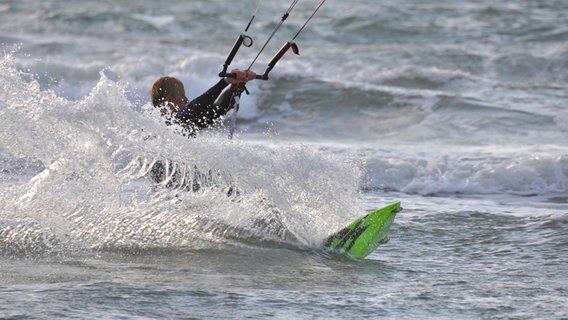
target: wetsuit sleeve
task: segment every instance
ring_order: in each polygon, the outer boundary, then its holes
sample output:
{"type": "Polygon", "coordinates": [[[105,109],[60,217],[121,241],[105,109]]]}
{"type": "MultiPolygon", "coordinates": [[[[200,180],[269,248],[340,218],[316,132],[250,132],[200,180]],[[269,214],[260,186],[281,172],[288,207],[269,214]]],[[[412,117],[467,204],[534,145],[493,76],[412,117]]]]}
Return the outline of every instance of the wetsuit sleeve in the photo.
{"type": "Polygon", "coordinates": [[[221,93],[228,85],[222,78],[220,81],[200,96],[193,100],[184,108],[175,114],[175,118],[179,124],[189,129],[193,130],[205,128],[215,122],[220,117],[224,115],[232,108],[233,104],[232,94],[229,89],[222,94],[221,93]],[[221,95],[220,97],[216,103],[215,100],[221,95]]]}

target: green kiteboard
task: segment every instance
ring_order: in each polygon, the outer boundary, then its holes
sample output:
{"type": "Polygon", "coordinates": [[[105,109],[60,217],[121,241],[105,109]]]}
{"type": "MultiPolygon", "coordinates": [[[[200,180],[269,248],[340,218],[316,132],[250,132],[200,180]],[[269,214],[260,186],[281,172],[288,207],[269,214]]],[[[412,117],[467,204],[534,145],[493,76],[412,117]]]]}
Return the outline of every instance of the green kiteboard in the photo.
{"type": "Polygon", "coordinates": [[[385,207],[371,212],[365,216],[356,220],[338,232],[328,237],[323,245],[323,249],[326,254],[335,255],[345,255],[356,260],[363,259],[375,250],[379,245],[388,241],[389,239],[388,233],[391,225],[395,218],[396,214],[401,211],[400,202],[396,202],[385,207]]]}

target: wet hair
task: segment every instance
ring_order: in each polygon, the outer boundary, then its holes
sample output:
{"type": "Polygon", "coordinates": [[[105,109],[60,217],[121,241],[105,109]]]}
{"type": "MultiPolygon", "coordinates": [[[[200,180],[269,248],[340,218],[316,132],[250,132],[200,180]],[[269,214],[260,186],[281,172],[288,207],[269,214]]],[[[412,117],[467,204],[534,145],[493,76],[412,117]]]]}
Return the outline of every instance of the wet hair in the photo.
{"type": "Polygon", "coordinates": [[[179,79],[172,77],[164,76],[157,79],[152,85],[150,89],[150,94],[153,106],[156,107],[160,106],[165,100],[168,95],[173,95],[176,91],[184,88],[183,83],[179,79]]]}

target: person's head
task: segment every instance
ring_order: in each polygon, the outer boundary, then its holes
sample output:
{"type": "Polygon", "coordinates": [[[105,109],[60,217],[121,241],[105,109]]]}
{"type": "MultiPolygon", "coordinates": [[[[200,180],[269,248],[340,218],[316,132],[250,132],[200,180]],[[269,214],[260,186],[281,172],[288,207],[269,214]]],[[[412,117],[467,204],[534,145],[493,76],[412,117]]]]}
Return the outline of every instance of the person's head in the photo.
{"type": "Polygon", "coordinates": [[[152,103],[154,107],[166,107],[171,112],[177,111],[188,104],[188,99],[185,95],[185,92],[183,84],[179,79],[167,76],[164,76],[157,79],[151,86],[150,92],[152,103]]]}

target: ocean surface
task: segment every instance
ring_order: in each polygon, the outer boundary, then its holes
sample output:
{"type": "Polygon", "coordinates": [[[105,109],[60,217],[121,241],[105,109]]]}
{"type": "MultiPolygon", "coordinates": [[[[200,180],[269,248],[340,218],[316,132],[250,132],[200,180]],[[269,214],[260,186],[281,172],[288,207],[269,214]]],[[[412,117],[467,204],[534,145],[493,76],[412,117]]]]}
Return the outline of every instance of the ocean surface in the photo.
{"type": "MultiPolygon", "coordinates": [[[[296,40],[301,56],[287,54],[273,70],[269,81],[251,81],[236,118],[236,136],[228,140],[231,122],[188,139],[174,126],[167,126],[149,104],[148,86],[162,74],[181,78],[191,100],[216,82],[227,54],[257,7],[257,0],[144,1],[140,0],[2,0],[0,8],[0,319],[568,319],[568,8],[567,0],[533,1],[328,0],[296,40]],[[325,238],[365,212],[399,200],[404,208],[391,227],[391,240],[362,261],[322,256],[317,250],[325,238]],[[155,163],[161,163],[170,177],[160,184],[150,181],[155,163]]],[[[240,50],[231,67],[247,68],[292,1],[262,1],[248,34],[255,40],[252,47],[240,50]]],[[[294,35],[321,1],[301,0],[252,68],[262,74],[274,52],[294,35]]]]}

